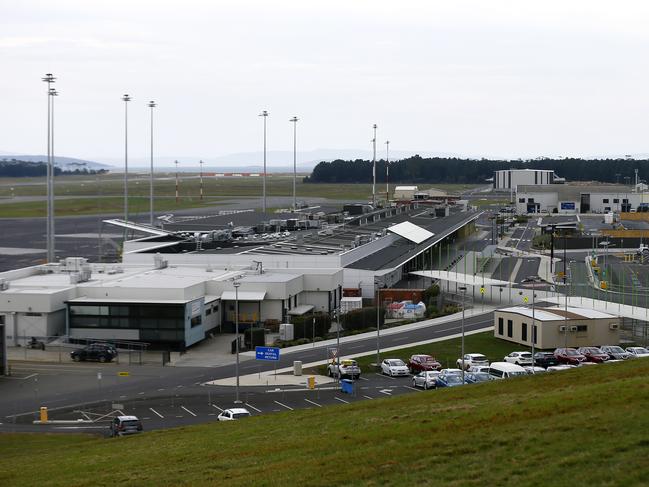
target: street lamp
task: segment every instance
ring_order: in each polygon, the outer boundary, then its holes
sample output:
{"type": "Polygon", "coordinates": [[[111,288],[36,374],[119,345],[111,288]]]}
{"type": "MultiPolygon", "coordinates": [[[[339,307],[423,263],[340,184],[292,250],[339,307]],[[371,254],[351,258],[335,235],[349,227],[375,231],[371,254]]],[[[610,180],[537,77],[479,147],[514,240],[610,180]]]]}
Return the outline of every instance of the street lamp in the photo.
{"type": "Polygon", "coordinates": [[[150,225],[153,226],[154,222],[154,180],[153,157],[153,136],[154,132],[153,121],[153,108],[156,107],[156,103],[154,101],[150,101],[147,106],[150,108],[150,225]]]}
{"type": "Polygon", "coordinates": [[[179,161],[175,159],[174,163],[176,168],[175,173],[175,194],[176,204],[178,204],[179,200],[179,186],[178,171],[178,167],[179,161]]]}
{"type": "Polygon", "coordinates": [[[288,120],[294,124],[294,138],[293,136],[294,142],[294,149],[293,153],[294,157],[294,165],[293,170],[294,168],[293,181],[293,209],[294,213],[297,209],[296,200],[296,129],[297,123],[299,119],[295,116],[288,120]]]}
{"type": "Polygon", "coordinates": [[[458,288],[462,295],[462,310],[461,333],[462,335],[461,340],[461,344],[462,378],[462,383],[465,384],[465,329],[464,325],[465,315],[465,297],[467,289],[464,285],[458,288]]]}
{"type": "Polygon", "coordinates": [[[51,259],[48,254],[48,262],[53,262],[55,259],[55,195],[54,185],[55,171],[54,138],[54,97],[58,96],[58,92],[53,88],[50,88],[49,93],[51,100],[51,163],[50,178],[48,184],[49,212],[48,218],[50,239],[50,245],[49,252],[51,255],[51,259]]]}
{"type": "Polygon", "coordinates": [[[532,285],[532,323],[530,333],[531,331],[531,344],[532,364],[533,372],[534,374],[535,358],[534,360],[535,348],[536,335],[535,330],[536,330],[535,317],[535,301],[536,295],[534,287],[535,284],[542,280],[537,276],[530,276],[527,278],[522,280],[522,284],[531,283],[532,285]]]}
{"type": "MultiPolygon", "coordinates": [[[[124,102],[125,112],[125,160],[124,183],[124,220],[126,224],[128,221],[128,102],[131,101],[131,97],[127,94],[124,94],[122,98],[124,102]]],[[[124,233],[126,241],[127,230],[125,227],[124,233]]]]}
{"type": "Polygon", "coordinates": [[[380,291],[379,280],[375,278],[374,284],[375,282],[376,294],[376,317],[377,339],[377,347],[376,366],[380,368],[380,291]]]}
{"type": "Polygon", "coordinates": [[[373,127],[374,135],[372,140],[373,146],[373,174],[372,195],[372,202],[374,207],[376,207],[376,133],[377,125],[373,123],[373,127]]]}
{"type": "Polygon", "coordinates": [[[263,110],[259,116],[263,117],[263,187],[262,210],[265,215],[267,209],[266,202],[266,169],[267,165],[266,154],[266,130],[267,118],[269,114],[268,110],[263,110]]]}
{"type": "Polygon", "coordinates": [[[233,285],[235,289],[235,334],[236,364],[235,368],[236,378],[236,383],[235,404],[240,404],[241,402],[239,398],[240,397],[239,392],[240,381],[239,374],[239,322],[238,318],[239,314],[238,295],[238,289],[240,286],[240,281],[233,281],[233,285]]]}
{"type": "Polygon", "coordinates": [[[202,202],[203,198],[203,167],[204,161],[200,160],[199,162],[200,172],[200,199],[202,202]]]}
{"type": "Polygon", "coordinates": [[[47,99],[48,103],[47,108],[47,170],[46,174],[47,208],[46,233],[47,245],[47,262],[54,262],[54,227],[53,216],[54,212],[53,207],[53,177],[54,173],[53,162],[53,96],[53,92],[57,93],[51,88],[51,84],[55,82],[56,78],[51,73],[47,73],[42,79],[47,85],[47,99]]]}
{"type": "Polygon", "coordinates": [[[385,142],[386,146],[386,201],[389,201],[389,146],[390,142],[389,140],[385,142]]]}

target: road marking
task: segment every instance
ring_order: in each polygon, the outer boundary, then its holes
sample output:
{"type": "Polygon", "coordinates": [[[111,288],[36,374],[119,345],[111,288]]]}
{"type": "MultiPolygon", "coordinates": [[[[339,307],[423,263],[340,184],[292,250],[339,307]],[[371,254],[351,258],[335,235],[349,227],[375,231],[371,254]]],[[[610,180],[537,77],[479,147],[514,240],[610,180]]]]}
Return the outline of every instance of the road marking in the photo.
{"type": "Polygon", "coordinates": [[[335,397],[333,398],[339,401],[344,403],[349,404],[349,402],[345,400],[338,397],[335,397]]]}
{"type": "Polygon", "coordinates": [[[315,402],[305,398],[304,400],[309,403],[314,405],[318,407],[322,407],[323,406],[315,402]]]}
{"type": "Polygon", "coordinates": [[[409,336],[405,336],[403,337],[399,337],[393,338],[392,342],[393,341],[401,341],[406,340],[410,338],[409,336]]]}
{"type": "Polygon", "coordinates": [[[53,427],[53,429],[106,429],[109,427],[105,426],[60,426],[56,427],[53,427]]]}
{"type": "Polygon", "coordinates": [[[158,412],[154,409],[153,408],[149,408],[150,410],[151,411],[158,416],[163,419],[164,419],[164,416],[158,412]]]}
{"type": "Polygon", "coordinates": [[[369,379],[362,377],[357,378],[360,380],[369,381],[369,379]]]}
{"type": "Polygon", "coordinates": [[[216,413],[208,413],[208,416],[212,416],[216,415],[216,413]]]}
{"type": "Polygon", "coordinates": [[[128,397],[126,395],[122,395],[118,397],[120,397],[120,399],[122,399],[128,397]]]}
{"type": "Polygon", "coordinates": [[[260,413],[262,413],[262,411],[248,403],[245,403],[247,406],[260,413]]]}
{"type": "Polygon", "coordinates": [[[392,380],[396,380],[395,378],[387,375],[376,373],[376,375],[382,377],[387,378],[392,380]]]}
{"type": "Polygon", "coordinates": [[[156,390],[158,391],[161,392],[159,391],[163,391],[166,389],[162,388],[160,388],[156,390]]]}
{"type": "Polygon", "coordinates": [[[142,395],[146,393],[144,392],[139,392],[138,395],[142,395]]]}
{"type": "Polygon", "coordinates": [[[183,418],[183,416],[181,415],[176,415],[176,418],[183,418]]]}
{"type": "Polygon", "coordinates": [[[386,395],[391,396],[391,391],[388,389],[384,389],[377,391],[381,393],[382,393],[386,395]]]}
{"type": "Polygon", "coordinates": [[[363,397],[371,400],[373,399],[372,397],[365,395],[363,395],[363,397]]]}
{"type": "Polygon", "coordinates": [[[294,409],[288,406],[277,401],[273,401],[277,404],[290,410],[294,410],[294,409]]]}
{"type": "Polygon", "coordinates": [[[141,419],[146,420],[150,420],[150,417],[144,417],[141,419]]]}
{"type": "Polygon", "coordinates": [[[197,415],[185,407],[183,406],[181,406],[181,408],[193,416],[196,417],[197,415]]]}
{"type": "Polygon", "coordinates": [[[212,404],[210,405],[221,412],[223,412],[223,409],[222,409],[214,404],[212,404]]]}
{"type": "Polygon", "coordinates": [[[346,348],[353,349],[363,348],[366,345],[358,345],[356,346],[349,346],[346,348]]]}
{"type": "Polygon", "coordinates": [[[413,390],[417,392],[422,392],[422,390],[409,386],[402,386],[408,389],[413,390]]]}

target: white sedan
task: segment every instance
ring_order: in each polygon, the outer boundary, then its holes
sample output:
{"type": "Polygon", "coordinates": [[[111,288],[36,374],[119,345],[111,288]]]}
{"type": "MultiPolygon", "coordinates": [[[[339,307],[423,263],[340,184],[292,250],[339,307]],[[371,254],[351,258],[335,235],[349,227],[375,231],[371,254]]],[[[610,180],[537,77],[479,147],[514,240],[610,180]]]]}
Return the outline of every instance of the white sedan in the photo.
{"type": "Polygon", "coordinates": [[[217,417],[218,421],[229,421],[236,420],[251,416],[251,413],[247,409],[243,408],[233,408],[231,409],[227,409],[221,412],[217,417]]]}
{"type": "Polygon", "coordinates": [[[630,353],[632,358],[638,358],[649,357],[649,350],[643,347],[626,347],[626,352],[630,353]]]}
{"type": "Polygon", "coordinates": [[[515,351],[504,357],[504,361],[515,364],[521,366],[532,366],[532,356],[530,352],[525,352],[515,351]]]}
{"type": "Polygon", "coordinates": [[[408,368],[404,361],[400,359],[384,359],[381,363],[381,372],[391,377],[398,376],[408,376],[409,372],[408,368]]]}
{"type": "MultiPolygon", "coordinates": [[[[489,366],[489,361],[485,355],[477,353],[470,353],[464,355],[464,369],[467,370],[473,366],[489,366]]],[[[458,368],[462,369],[463,363],[462,365],[463,359],[459,358],[456,362],[458,368]]]]}

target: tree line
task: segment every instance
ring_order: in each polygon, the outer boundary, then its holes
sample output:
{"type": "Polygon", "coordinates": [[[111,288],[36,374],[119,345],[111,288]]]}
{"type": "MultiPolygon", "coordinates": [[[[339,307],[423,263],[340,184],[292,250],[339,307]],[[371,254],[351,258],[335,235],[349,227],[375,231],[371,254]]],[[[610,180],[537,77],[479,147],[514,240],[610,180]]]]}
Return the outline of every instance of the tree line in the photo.
{"type": "MultiPolygon", "coordinates": [[[[639,179],[649,180],[649,159],[583,159],[579,158],[520,160],[513,161],[505,160],[446,158],[439,157],[423,158],[417,155],[412,157],[389,163],[389,183],[453,183],[480,184],[494,176],[494,171],[510,169],[543,169],[554,170],[557,175],[569,181],[597,181],[613,183],[633,183],[635,179],[635,169],[639,169],[639,179]]],[[[353,161],[349,160],[339,160],[317,163],[310,176],[304,178],[304,183],[372,183],[372,161],[358,159],[353,161]]],[[[386,183],[386,160],[378,160],[377,165],[377,182],[386,183]]]]}
{"type": "MultiPolygon", "coordinates": [[[[37,162],[23,161],[15,159],[7,160],[8,159],[0,160],[0,177],[39,177],[47,175],[47,164],[44,162],[37,162]]],[[[87,175],[102,174],[108,171],[104,169],[95,170],[84,167],[73,170],[64,170],[57,166],[54,166],[54,176],[77,175],[87,175]]]]}

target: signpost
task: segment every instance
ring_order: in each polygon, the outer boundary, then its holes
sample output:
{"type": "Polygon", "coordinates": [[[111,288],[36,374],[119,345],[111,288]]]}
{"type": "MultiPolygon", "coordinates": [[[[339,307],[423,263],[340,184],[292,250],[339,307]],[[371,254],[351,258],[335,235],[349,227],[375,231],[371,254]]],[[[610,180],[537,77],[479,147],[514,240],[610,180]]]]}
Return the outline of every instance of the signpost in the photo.
{"type": "Polygon", "coordinates": [[[275,377],[276,375],[277,363],[280,359],[280,348],[276,347],[265,347],[257,346],[255,348],[256,356],[256,360],[267,361],[271,361],[275,362],[275,377]]]}

